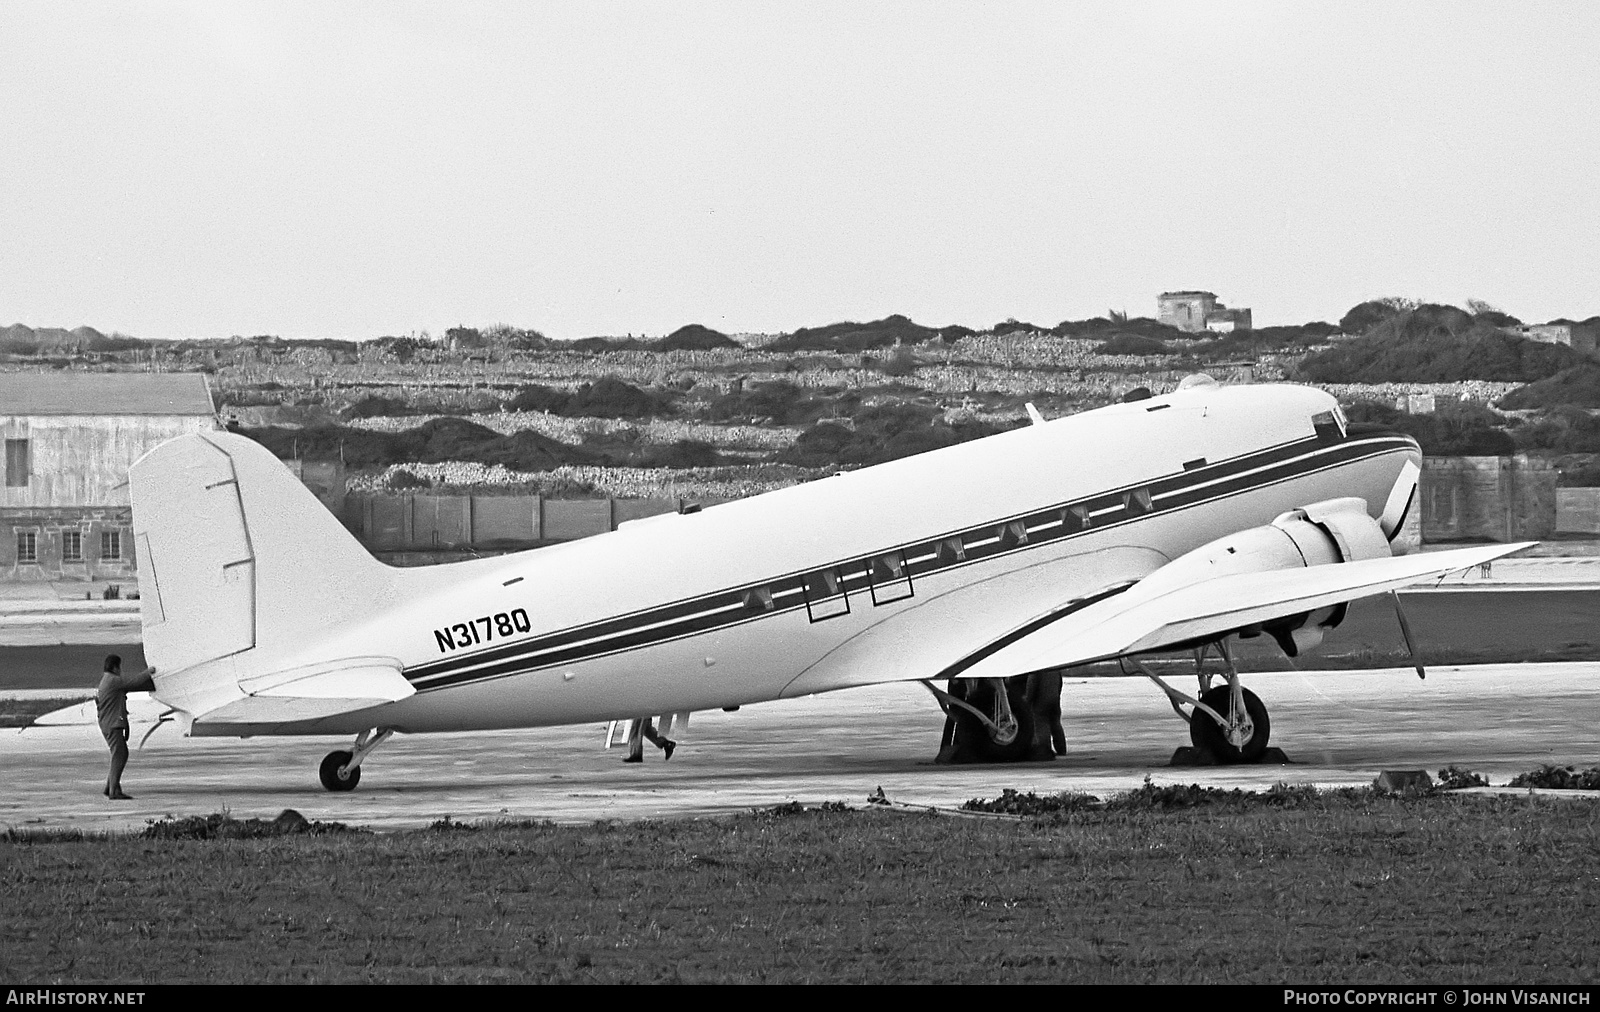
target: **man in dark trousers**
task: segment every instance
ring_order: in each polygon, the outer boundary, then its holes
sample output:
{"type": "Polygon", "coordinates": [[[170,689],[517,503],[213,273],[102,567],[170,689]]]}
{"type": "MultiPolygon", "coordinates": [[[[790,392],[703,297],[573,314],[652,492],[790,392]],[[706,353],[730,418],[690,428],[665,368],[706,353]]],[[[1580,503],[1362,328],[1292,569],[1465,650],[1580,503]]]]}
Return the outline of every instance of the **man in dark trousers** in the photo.
{"type": "Polygon", "coordinates": [[[96,695],[98,722],[110,750],[110,769],[104,792],[107,797],[116,800],[132,799],[121,790],[120,779],[128,758],[129,723],[125,696],[130,692],[153,690],[152,668],[131,677],[121,674],[121,657],[113,654],[106,657],[103,674],[96,695]]]}
{"type": "Polygon", "coordinates": [[[622,762],[629,763],[643,763],[643,740],[647,738],[650,742],[663,751],[665,759],[670,759],[676,746],[675,742],[658,733],[651,718],[644,717],[633,720],[628,740],[629,754],[622,762]]]}

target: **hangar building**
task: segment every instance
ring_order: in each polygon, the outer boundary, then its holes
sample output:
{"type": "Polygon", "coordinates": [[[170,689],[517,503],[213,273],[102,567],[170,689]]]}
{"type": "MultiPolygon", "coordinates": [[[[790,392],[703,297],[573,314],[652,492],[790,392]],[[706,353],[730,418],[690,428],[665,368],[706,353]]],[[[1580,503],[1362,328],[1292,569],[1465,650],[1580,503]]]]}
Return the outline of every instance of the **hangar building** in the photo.
{"type": "Polygon", "coordinates": [[[136,567],[126,475],[133,461],[162,442],[187,432],[220,428],[204,374],[94,373],[60,371],[41,373],[0,373],[0,438],[4,441],[3,482],[0,486],[0,581],[61,580],[103,581],[132,578],[136,567]]]}

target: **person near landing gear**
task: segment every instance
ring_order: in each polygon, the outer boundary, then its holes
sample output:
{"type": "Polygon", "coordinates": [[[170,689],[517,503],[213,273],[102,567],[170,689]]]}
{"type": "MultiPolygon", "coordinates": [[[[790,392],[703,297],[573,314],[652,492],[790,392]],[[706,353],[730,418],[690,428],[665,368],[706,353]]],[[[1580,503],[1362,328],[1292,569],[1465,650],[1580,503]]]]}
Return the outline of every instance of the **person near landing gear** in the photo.
{"type": "Polygon", "coordinates": [[[110,751],[110,767],[103,794],[113,800],[130,800],[131,796],[123,792],[120,780],[128,758],[129,723],[126,702],[128,692],[153,690],[152,668],[131,677],[121,675],[121,657],[114,654],[106,657],[96,696],[98,722],[110,751]]]}
{"type": "Polygon", "coordinates": [[[628,740],[629,752],[623,763],[643,763],[643,739],[648,738],[650,742],[663,751],[665,760],[670,760],[677,743],[658,733],[651,718],[644,717],[633,720],[628,740]]]}

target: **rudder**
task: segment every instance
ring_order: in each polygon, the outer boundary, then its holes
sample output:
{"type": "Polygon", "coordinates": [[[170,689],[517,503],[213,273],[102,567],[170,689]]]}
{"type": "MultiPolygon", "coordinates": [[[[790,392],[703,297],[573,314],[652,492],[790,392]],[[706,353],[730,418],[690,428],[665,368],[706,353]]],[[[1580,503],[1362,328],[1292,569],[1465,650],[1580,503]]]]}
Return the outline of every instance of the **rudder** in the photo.
{"type": "Polygon", "coordinates": [[[291,652],[318,636],[364,617],[393,598],[391,570],[373,559],[296,477],[262,445],[232,433],[191,433],[161,445],[140,458],[129,471],[145,655],[158,672],[171,675],[198,664],[255,649],[275,655],[291,652]]]}

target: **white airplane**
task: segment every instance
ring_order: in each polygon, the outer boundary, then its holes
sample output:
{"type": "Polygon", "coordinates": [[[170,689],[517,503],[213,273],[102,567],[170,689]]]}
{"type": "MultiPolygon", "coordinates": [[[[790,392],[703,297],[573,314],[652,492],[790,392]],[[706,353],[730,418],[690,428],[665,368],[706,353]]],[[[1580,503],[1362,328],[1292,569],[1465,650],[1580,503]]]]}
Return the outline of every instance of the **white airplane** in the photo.
{"type": "MultiPolygon", "coordinates": [[[[558,725],[719,708],[898,680],[997,679],[1120,658],[1157,681],[1190,725],[1192,741],[1226,760],[1259,758],[1270,734],[1265,709],[1227,663],[1227,684],[1211,688],[1202,663],[1198,699],[1165,685],[1140,660],[1147,652],[1221,644],[1232,634],[1271,633],[1290,654],[1309,648],[1343,618],[1345,602],[1476,565],[1527,546],[1515,543],[1400,557],[1391,549],[1415,497],[1421,452],[1410,436],[1347,425],[1333,397],[1312,388],[1286,385],[1225,387],[1195,376],[1174,392],[1045,422],[990,437],[695,512],[628,522],[614,532],[530,552],[427,568],[393,569],[375,560],[267,449],[237,434],[186,434],[144,455],[130,470],[145,655],[154,668],[155,694],[192,736],[356,734],[355,745],[327,755],[319,773],[328,790],[353,789],[369,753],[392,734],[558,725]]],[[[1034,732],[1014,689],[935,694],[984,736],[995,758],[1019,757],[1034,732]]]]}

